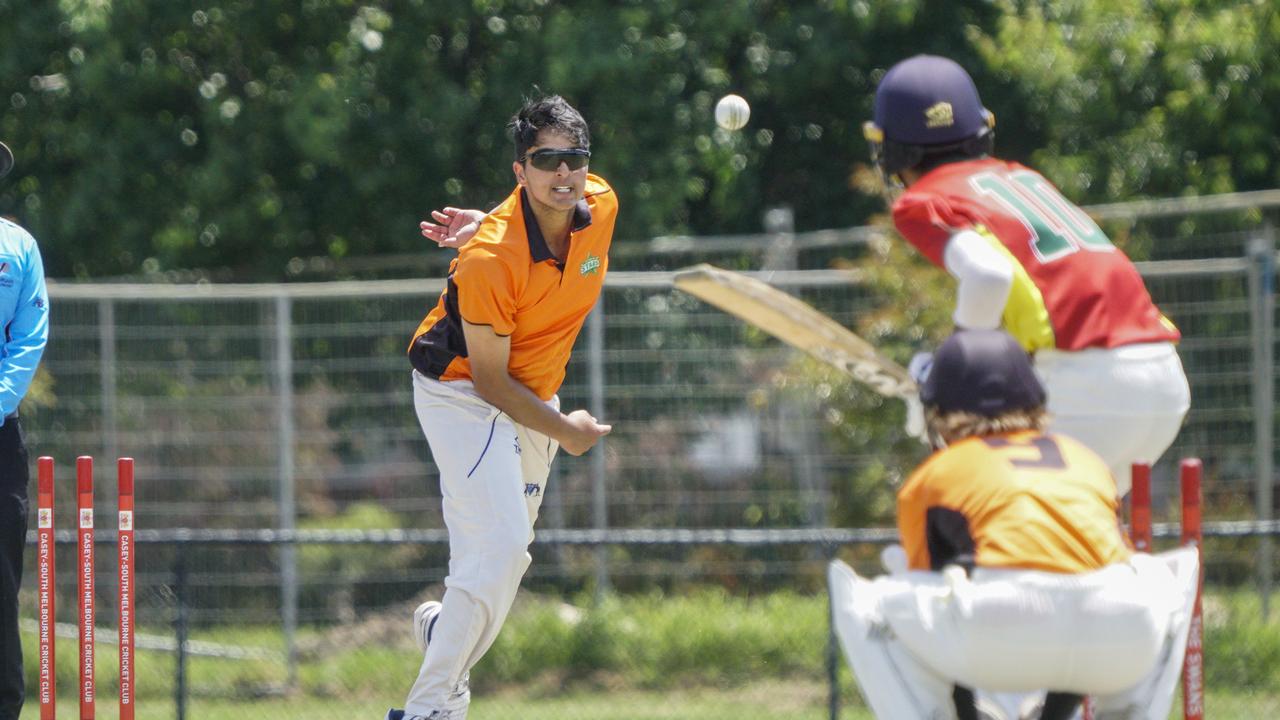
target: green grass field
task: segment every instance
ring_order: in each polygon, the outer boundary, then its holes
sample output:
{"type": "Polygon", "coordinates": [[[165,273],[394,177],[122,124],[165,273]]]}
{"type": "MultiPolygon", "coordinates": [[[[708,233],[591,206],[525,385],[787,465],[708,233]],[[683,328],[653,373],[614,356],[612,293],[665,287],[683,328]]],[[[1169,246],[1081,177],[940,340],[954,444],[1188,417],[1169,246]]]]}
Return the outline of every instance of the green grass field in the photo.
{"type": "MultiPolygon", "coordinates": [[[[545,692],[501,691],[490,697],[477,698],[468,717],[475,720],[627,720],[827,720],[826,685],[766,682],[735,689],[708,688],[666,692],[642,692],[630,690],[583,692],[569,691],[549,697],[545,692]]],[[[188,706],[187,717],[199,720],[253,720],[257,718],[279,718],[298,719],[314,717],[382,720],[387,703],[297,699],[250,701],[196,701],[188,706]]],[[[1280,694],[1223,693],[1210,691],[1206,701],[1206,718],[1213,720],[1257,720],[1280,717],[1280,694]]],[[[138,704],[137,720],[171,720],[176,717],[175,705],[170,699],[138,704]]],[[[873,716],[854,698],[846,693],[841,706],[840,720],[872,720],[873,716]]],[[[119,718],[114,704],[101,703],[96,717],[106,720],[119,718]]],[[[60,717],[76,717],[77,705],[69,700],[59,703],[60,717]]],[[[21,716],[22,720],[37,720],[39,711],[30,704],[21,716]]],[[[1176,707],[1170,719],[1183,717],[1176,707]]]]}
{"type": "MultiPolygon", "coordinates": [[[[829,717],[822,649],[826,638],[826,599],[783,592],[746,600],[714,590],[673,597],[616,597],[592,610],[532,595],[522,595],[499,641],[474,672],[472,720],[524,719],[531,720],[760,720],[779,718],[819,720],[829,717]]],[[[421,659],[408,636],[405,607],[350,625],[310,629],[300,637],[297,682],[291,691],[278,653],[282,640],[276,628],[205,628],[193,640],[267,651],[263,659],[192,658],[188,668],[187,719],[214,720],[382,718],[387,706],[400,705],[421,659]]],[[[1257,598],[1250,593],[1212,594],[1206,600],[1206,717],[1247,720],[1280,716],[1280,619],[1262,622],[1257,598]]],[[[173,653],[139,649],[137,715],[140,720],[175,719],[173,653]]],[[[105,643],[98,646],[98,718],[116,719],[116,648],[105,643]]],[[[75,644],[67,638],[58,644],[60,715],[75,718],[75,644]]],[[[840,699],[842,720],[870,718],[842,662],[840,699]]],[[[29,688],[34,688],[34,636],[25,637],[29,688]]],[[[32,692],[21,718],[35,720],[39,712],[32,692]]],[[[139,628],[139,633],[162,634],[165,628],[139,628]]]]}

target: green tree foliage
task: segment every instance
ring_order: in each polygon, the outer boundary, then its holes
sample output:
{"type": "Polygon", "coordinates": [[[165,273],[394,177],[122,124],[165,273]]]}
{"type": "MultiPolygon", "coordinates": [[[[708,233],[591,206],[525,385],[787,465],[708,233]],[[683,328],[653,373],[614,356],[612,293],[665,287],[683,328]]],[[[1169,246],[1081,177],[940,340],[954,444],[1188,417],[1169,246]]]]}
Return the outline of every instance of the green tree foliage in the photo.
{"type": "Polygon", "coordinates": [[[1037,164],[1074,199],[1092,201],[1270,187],[1280,181],[1276,108],[1280,108],[1280,68],[1273,48],[1280,26],[1274,2],[1206,3],[1199,0],[959,3],[741,0],[710,4],[679,0],[403,0],[225,0],[209,3],[138,0],[0,0],[0,133],[17,151],[20,167],[0,188],[0,213],[16,215],[43,239],[52,276],[95,277],[186,268],[221,269],[214,277],[246,280],[297,277],[305,257],[347,258],[419,251],[416,223],[432,206],[492,204],[509,192],[511,151],[503,127],[523,97],[540,90],[563,94],[583,110],[594,129],[595,167],[624,195],[619,236],[623,241],[676,233],[704,234],[759,230],[762,207],[791,204],[801,230],[863,223],[881,204],[853,182],[867,158],[860,132],[880,72],[915,51],[948,54],[969,67],[998,118],[1000,154],[1037,164]],[[727,134],[711,122],[713,102],[730,90],[750,98],[754,116],[745,131],[727,134]]]}
{"type": "Polygon", "coordinates": [[[796,208],[801,229],[857,224],[879,201],[850,193],[849,177],[866,156],[858,125],[867,117],[876,71],[910,51],[929,50],[974,60],[962,28],[988,22],[993,11],[909,0],[886,4],[830,0],[802,5],[764,0],[715,3],[583,0],[570,4],[533,0],[349,0],[178,2],[147,0],[0,0],[0,79],[5,89],[0,129],[19,153],[20,168],[0,191],[0,212],[15,214],[42,238],[52,276],[92,277],[187,268],[223,269],[215,278],[280,279],[298,271],[300,258],[366,256],[420,250],[416,223],[432,206],[493,203],[509,192],[511,151],[503,127],[523,97],[538,90],[563,94],[582,109],[594,128],[595,169],[613,181],[625,198],[619,237],[638,240],[658,234],[757,231],[762,207],[783,202],[796,208]],[[717,130],[711,118],[715,99],[732,90],[751,98],[754,118],[741,134],[717,130]]]}
{"type": "Polygon", "coordinates": [[[1107,202],[1135,197],[1214,193],[1275,187],[1280,181],[1280,136],[1274,131],[1280,120],[1280,57],[1275,50],[1280,33],[1280,13],[1275,2],[1206,2],[1202,0],[1035,2],[999,1],[1000,19],[991,29],[970,28],[975,46],[991,70],[1010,81],[1027,100],[1028,115],[1003,118],[997,134],[1020,133],[1027,124],[1044,138],[1044,146],[1031,154],[1032,160],[1058,183],[1069,197],[1081,201],[1107,202]]]}

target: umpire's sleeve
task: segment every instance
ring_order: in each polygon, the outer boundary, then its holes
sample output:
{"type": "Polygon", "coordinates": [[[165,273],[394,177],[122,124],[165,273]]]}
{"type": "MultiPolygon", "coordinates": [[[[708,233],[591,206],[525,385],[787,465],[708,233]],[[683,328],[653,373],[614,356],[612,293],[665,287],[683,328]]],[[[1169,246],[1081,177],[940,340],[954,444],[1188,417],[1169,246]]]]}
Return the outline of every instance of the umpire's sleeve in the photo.
{"type": "Polygon", "coordinates": [[[21,286],[13,317],[5,329],[4,357],[0,364],[0,421],[17,410],[31,383],[47,343],[49,327],[49,304],[41,255],[33,239],[29,237],[23,262],[21,286]]]}

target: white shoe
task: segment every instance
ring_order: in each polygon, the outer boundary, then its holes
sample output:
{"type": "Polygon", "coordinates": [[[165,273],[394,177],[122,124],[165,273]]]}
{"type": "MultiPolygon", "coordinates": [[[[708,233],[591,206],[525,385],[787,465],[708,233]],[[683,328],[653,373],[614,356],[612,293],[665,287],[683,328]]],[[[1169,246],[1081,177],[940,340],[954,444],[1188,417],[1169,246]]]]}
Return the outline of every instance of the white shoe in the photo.
{"type": "Polygon", "coordinates": [[[465,719],[467,711],[469,707],[471,696],[469,686],[469,670],[463,674],[463,675],[453,689],[450,694],[446,704],[447,708],[455,712],[461,713],[458,718],[465,719]]]}
{"type": "Polygon", "coordinates": [[[417,607],[413,615],[413,637],[420,651],[425,654],[436,622],[443,605],[437,601],[427,601],[417,607]]]}

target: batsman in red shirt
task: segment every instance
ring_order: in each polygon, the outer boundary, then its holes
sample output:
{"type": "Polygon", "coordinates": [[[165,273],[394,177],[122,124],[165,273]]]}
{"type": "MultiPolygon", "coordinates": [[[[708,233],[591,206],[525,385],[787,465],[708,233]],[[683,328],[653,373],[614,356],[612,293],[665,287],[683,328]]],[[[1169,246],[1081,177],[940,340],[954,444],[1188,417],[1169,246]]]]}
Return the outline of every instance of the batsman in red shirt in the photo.
{"type": "Polygon", "coordinates": [[[1077,438],[1103,458],[1114,475],[1121,496],[1127,493],[1132,462],[1155,462],[1174,440],[1191,401],[1188,384],[1175,348],[1180,332],[1155,306],[1137,270],[1094,221],[1037,172],[1018,163],[992,157],[994,116],[983,106],[971,77],[956,63],[943,57],[919,55],[895,64],[877,86],[873,120],[863,127],[873,158],[892,194],[892,217],[899,233],[933,263],[946,269],[958,282],[953,318],[958,329],[1005,329],[1031,354],[1047,390],[1052,431],[1077,438]]]}

